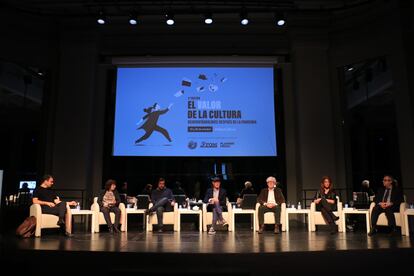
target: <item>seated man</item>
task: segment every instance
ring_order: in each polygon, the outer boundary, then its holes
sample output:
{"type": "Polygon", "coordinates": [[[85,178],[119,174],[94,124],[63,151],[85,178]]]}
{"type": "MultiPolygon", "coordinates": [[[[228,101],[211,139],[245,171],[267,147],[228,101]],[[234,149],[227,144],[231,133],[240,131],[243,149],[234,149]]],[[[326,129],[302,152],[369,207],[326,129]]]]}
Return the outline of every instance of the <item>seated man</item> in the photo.
{"type": "Polygon", "coordinates": [[[32,198],[31,191],[28,187],[28,183],[26,182],[24,182],[21,188],[21,189],[18,190],[18,194],[17,196],[19,205],[28,205],[32,202],[32,198]]]}
{"type": "Polygon", "coordinates": [[[226,205],[226,200],[227,196],[226,194],[226,190],[220,187],[221,186],[221,182],[219,177],[214,177],[212,180],[212,188],[207,189],[203,202],[209,204],[208,209],[213,211],[212,225],[209,230],[208,234],[215,234],[216,232],[214,228],[217,223],[224,225],[229,224],[224,220],[222,215],[223,209],[226,205]]]}
{"type": "Polygon", "coordinates": [[[236,203],[238,207],[240,207],[243,200],[244,195],[247,194],[256,194],[256,193],[251,182],[250,181],[246,181],[244,184],[245,187],[244,187],[240,193],[240,194],[237,199],[236,203]]]}
{"type": "Polygon", "coordinates": [[[269,176],[266,180],[268,188],[262,189],[259,195],[257,200],[260,205],[258,212],[259,228],[258,232],[259,234],[263,233],[264,229],[264,214],[267,212],[273,212],[275,217],[275,223],[274,234],[280,234],[280,228],[279,230],[280,224],[281,208],[280,204],[285,203],[285,199],[282,192],[280,188],[276,188],[276,184],[277,182],[275,177],[269,176]]]}
{"type": "Polygon", "coordinates": [[[152,194],[152,184],[146,184],[144,188],[141,193],[143,195],[148,195],[150,198],[152,194]]]}
{"type": "MultiPolygon", "coordinates": [[[[33,193],[33,204],[40,204],[43,214],[50,214],[58,216],[59,218],[57,225],[59,225],[63,233],[68,237],[72,236],[71,231],[71,216],[67,215],[66,203],[65,201],[61,201],[54,191],[50,188],[54,185],[54,178],[50,175],[45,175],[42,180],[41,186],[36,187],[33,193]]],[[[78,204],[74,201],[68,202],[69,206],[75,206],[78,204]]]]}
{"type": "Polygon", "coordinates": [[[371,187],[370,189],[370,184],[369,180],[363,180],[361,184],[361,187],[360,192],[364,192],[368,194],[368,197],[370,202],[372,201],[371,198],[372,198],[376,195],[375,194],[371,187]]]}
{"type": "Polygon", "coordinates": [[[158,223],[158,232],[163,232],[163,212],[172,210],[175,203],[172,191],[168,188],[166,188],[165,183],[165,178],[159,178],[158,185],[157,189],[153,190],[151,195],[151,199],[153,203],[153,205],[150,209],[146,210],[146,214],[150,214],[155,211],[156,211],[158,223]]]}
{"type": "Polygon", "coordinates": [[[176,180],[175,185],[172,191],[174,195],[186,195],[185,191],[182,188],[182,186],[180,182],[178,180],[177,182],[176,180]]]}
{"type": "Polygon", "coordinates": [[[403,200],[403,194],[401,190],[397,187],[393,187],[394,178],[388,174],[383,177],[383,186],[377,192],[375,198],[375,206],[372,211],[371,216],[371,223],[372,227],[369,233],[370,236],[376,234],[377,230],[376,224],[381,213],[385,213],[388,221],[388,225],[391,229],[391,233],[396,233],[396,224],[394,214],[394,212],[399,212],[400,205],[403,200]]]}

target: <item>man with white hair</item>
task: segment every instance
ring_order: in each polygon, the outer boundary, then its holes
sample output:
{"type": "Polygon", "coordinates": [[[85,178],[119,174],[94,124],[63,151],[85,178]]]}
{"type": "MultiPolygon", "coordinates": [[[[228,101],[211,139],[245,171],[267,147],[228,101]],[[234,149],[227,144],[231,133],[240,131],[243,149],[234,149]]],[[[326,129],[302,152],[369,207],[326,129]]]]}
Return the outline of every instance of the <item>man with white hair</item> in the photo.
{"type": "Polygon", "coordinates": [[[280,224],[281,208],[281,204],[285,202],[285,199],[281,190],[281,189],[276,187],[277,182],[275,177],[269,176],[266,180],[267,184],[267,188],[262,189],[258,197],[258,202],[260,206],[258,210],[259,228],[258,232],[259,234],[263,233],[264,227],[264,214],[267,212],[273,212],[275,217],[275,224],[274,233],[279,235],[280,231],[280,224]]]}
{"type": "Polygon", "coordinates": [[[251,182],[250,181],[246,181],[244,184],[245,188],[243,188],[238,197],[236,203],[238,207],[240,207],[242,203],[244,195],[249,194],[253,194],[257,195],[255,191],[251,182]]]}
{"type": "Polygon", "coordinates": [[[361,187],[360,192],[364,192],[367,193],[368,199],[369,197],[369,202],[372,202],[375,195],[375,193],[370,187],[370,181],[368,180],[363,180],[361,184],[361,187]]]}

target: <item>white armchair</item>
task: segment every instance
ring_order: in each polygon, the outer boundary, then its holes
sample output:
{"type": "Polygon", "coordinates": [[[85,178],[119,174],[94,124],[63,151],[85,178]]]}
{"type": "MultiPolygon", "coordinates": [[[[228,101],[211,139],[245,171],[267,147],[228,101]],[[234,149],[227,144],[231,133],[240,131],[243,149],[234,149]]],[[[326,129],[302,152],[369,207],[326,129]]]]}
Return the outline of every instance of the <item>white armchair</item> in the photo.
{"type": "MultiPolygon", "coordinates": [[[[310,206],[311,226],[311,231],[316,231],[316,225],[326,225],[326,222],[323,217],[321,212],[320,211],[316,211],[316,205],[313,201],[310,206]]],[[[342,225],[343,215],[342,211],[343,207],[342,208],[342,203],[339,198],[338,196],[337,199],[337,211],[332,212],[340,218],[335,222],[338,226],[338,230],[339,232],[343,232],[342,225]]]]}
{"type": "MultiPolygon", "coordinates": [[[[98,197],[94,197],[94,201],[92,205],[91,206],[91,210],[95,212],[96,213],[95,218],[96,218],[95,225],[95,231],[93,232],[99,232],[100,230],[100,225],[105,224],[106,226],[106,222],[102,212],[101,213],[100,209],[98,202],[97,203],[98,197]]],[[[121,227],[121,231],[126,231],[126,211],[125,204],[120,202],[119,206],[118,206],[121,212],[120,221],[121,227]]],[[[115,219],[115,215],[111,211],[110,216],[111,220],[114,224],[115,219]]]]}
{"type": "MultiPolygon", "coordinates": [[[[35,216],[36,218],[36,223],[35,236],[40,238],[41,234],[41,229],[46,228],[57,228],[61,227],[57,224],[59,217],[55,215],[49,214],[43,214],[42,211],[40,204],[32,204],[30,207],[30,216],[35,216]]],[[[68,204],[66,205],[67,211],[67,215],[69,219],[69,223],[71,223],[71,210],[68,204]]],[[[68,220],[66,220],[66,223],[68,223],[68,220]]]]}
{"type": "MultiPolygon", "coordinates": [[[[163,225],[168,224],[172,224],[173,226],[174,231],[178,231],[178,218],[177,220],[178,214],[178,205],[176,202],[173,208],[173,211],[165,212],[163,214],[163,225]]],[[[153,226],[154,224],[158,224],[158,220],[155,212],[147,216],[147,232],[152,231],[153,231],[153,226]]],[[[150,203],[148,209],[150,209],[153,205],[154,204],[150,203]]]]}
{"type": "MultiPolygon", "coordinates": [[[[286,231],[286,203],[282,203],[281,205],[281,209],[280,222],[282,226],[282,231],[286,231]]],[[[268,212],[264,214],[264,224],[275,224],[274,212],[268,212]]],[[[260,204],[258,203],[256,203],[256,217],[257,215],[256,224],[256,229],[259,229],[260,227],[259,225],[258,210],[260,206],[260,204]]]]}
{"type": "MultiPolygon", "coordinates": [[[[233,227],[232,222],[232,206],[230,202],[226,198],[226,204],[227,210],[226,212],[222,212],[223,219],[224,219],[227,221],[228,225],[228,230],[231,231],[232,231],[233,227]]],[[[202,211],[203,217],[203,231],[207,231],[207,225],[212,223],[213,214],[212,212],[208,212],[207,209],[208,204],[205,204],[204,202],[202,211]]]]}
{"type": "MultiPolygon", "coordinates": [[[[397,226],[401,227],[401,233],[402,235],[406,235],[405,231],[404,218],[404,213],[407,208],[407,205],[405,201],[400,204],[400,208],[399,212],[395,212],[394,214],[396,225],[397,226]]],[[[386,217],[385,213],[381,213],[378,218],[377,225],[382,226],[388,226],[388,221],[386,217]]],[[[375,207],[375,202],[371,202],[369,211],[370,219],[371,217],[373,208],[375,207]]]]}

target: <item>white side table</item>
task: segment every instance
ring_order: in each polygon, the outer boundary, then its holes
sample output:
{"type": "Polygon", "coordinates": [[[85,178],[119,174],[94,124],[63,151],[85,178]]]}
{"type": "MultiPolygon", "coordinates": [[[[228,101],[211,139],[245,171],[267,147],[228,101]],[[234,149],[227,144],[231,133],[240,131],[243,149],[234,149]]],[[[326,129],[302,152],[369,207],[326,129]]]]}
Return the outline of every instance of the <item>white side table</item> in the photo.
{"type": "Polygon", "coordinates": [[[349,214],[356,214],[365,215],[366,217],[366,230],[368,234],[370,231],[371,226],[370,225],[370,220],[369,209],[361,209],[347,208],[343,208],[342,211],[343,218],[342,219],[342,228],[344,233],[346,233],[346,215],[349,214]]]}
{"type": "Polygon", "coordinates": [[[181,231],[181,215],[198,215],[199,219],[199,232],[202,232],[202,211],[201,209],[197,210],[187,209],[178,209],[177,224],[177,231],[181,231]]]}
{"type": "Polygon", "coordinates": [[[254,209],[249,209],[233,208],[232,211],[232,216],[231,218],[232,220],[231,224],[233,229],[230,230],[233,231],[235,230],[235,215],[240,214],[249,214],[252,216],[253,232],[256,232],[256,210],[254,209]]]}
{"type": "Polygon", "coordinates": [[[146,222],[145,209],[138,209],[130,208],[126,208],[126,215],[125,232],[127,232],[128,219],[128,215],[131,214],[142,214],[143,218],[143,225],[144,231],[146,228],[146,222]]]}
{"type": "Polygon", "coordinates": [[[403,215],[404,217],[404,222],[405,232],[406,236],[409,236],[410,234],[409,230],[408,217],[409,216],[411,215],[414,216],[414,209],[406,209],[403,215]]]}
{"type": "Polygon", "coordinates": [[[83,210],[71,209],[71,214],[72,216],[79,215],[91,215],[91,233],[94,233],[95,225],[95,215],[96,215],[94,211],[90,210],[83,210]]]}
{"type": "Polygon", "coordinates": [[[290,208],[286,208],[286,232],[290,231],[289,230],[289,214],[305,214],[307,215],[308,223],[308,232],[311,232],[311,222],[310,209],[302,209],[290,208]]]}

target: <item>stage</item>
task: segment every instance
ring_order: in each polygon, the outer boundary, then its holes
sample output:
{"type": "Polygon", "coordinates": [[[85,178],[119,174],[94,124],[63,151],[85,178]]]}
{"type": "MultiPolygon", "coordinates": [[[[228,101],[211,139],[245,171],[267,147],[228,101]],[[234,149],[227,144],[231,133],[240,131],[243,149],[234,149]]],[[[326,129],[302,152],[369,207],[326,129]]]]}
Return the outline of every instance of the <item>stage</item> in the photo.
{"type": "Polygon", "coordinates": [[[293,226],[289,232],[276,235],[269,229],[262,236],[245,228],[231,232],[218,231],[215,236],[191,231],[156,233],[130,230],[126,233],[115,235],[105,232],[91,234],[81,229],[75,232],[73,237],[67,238],[55,232],[45,233],[41,238],[19,239],[10,234],[2,235],[2,261],[22,271],[36,275],[36,269],[41,274],[47,271],[38,264],[43,263],[51,273],[54,270],[67,273],[88,273],[110,275],[126,272],[136,273],[136,275],[272,275],[278,273],[309,273],[313,274],[362,273],[381,273],[388,270],[403,271],[412,267],[410,262],[414,259],[413,240],[404,236],[392,236],[386,233],[380,233],[372,237],[367,236],[365,231],[331,234],[322,227],[316,232],[307,232],[305,227],[293,226]]]}

